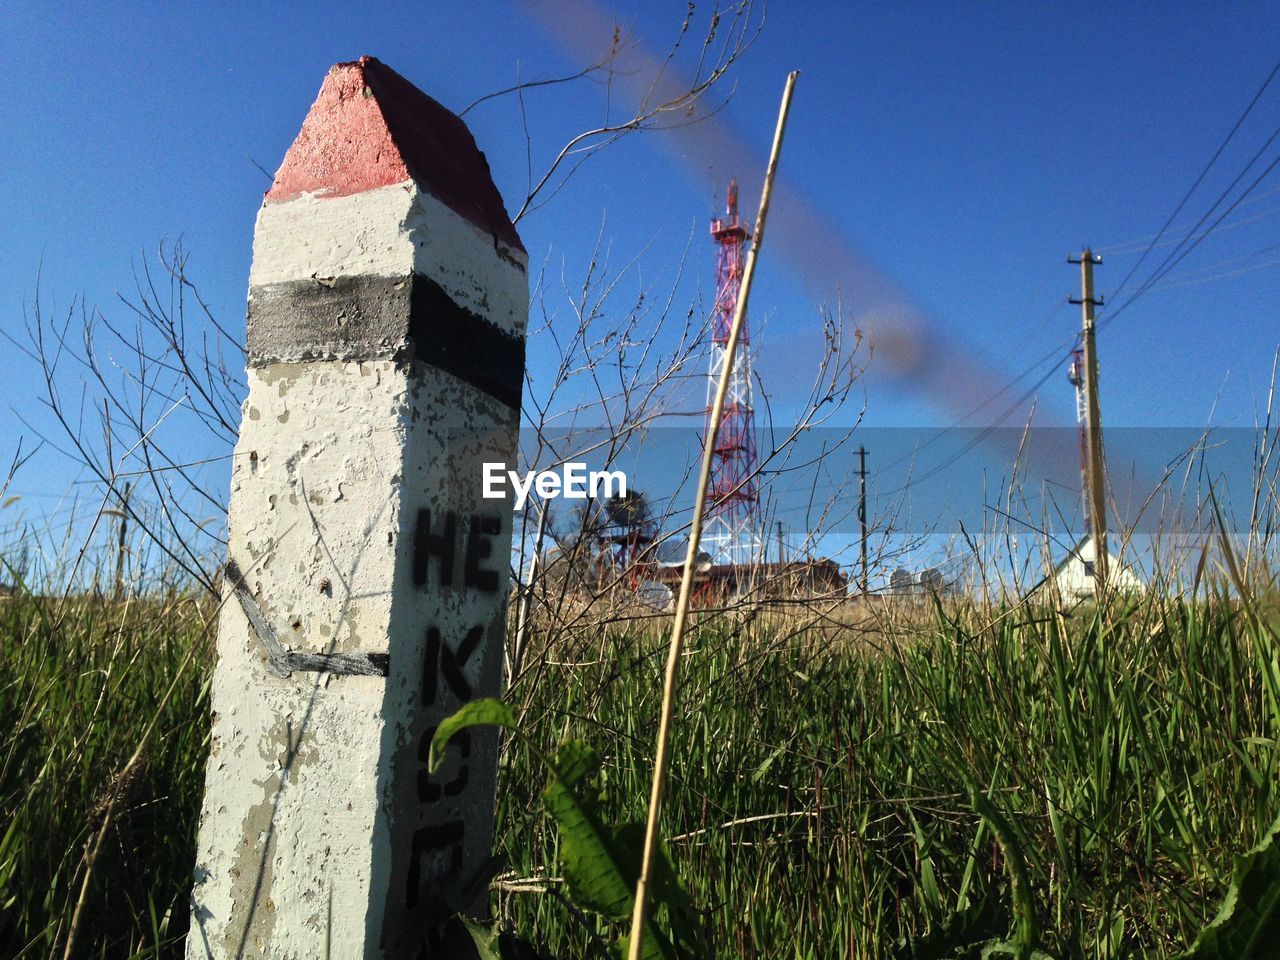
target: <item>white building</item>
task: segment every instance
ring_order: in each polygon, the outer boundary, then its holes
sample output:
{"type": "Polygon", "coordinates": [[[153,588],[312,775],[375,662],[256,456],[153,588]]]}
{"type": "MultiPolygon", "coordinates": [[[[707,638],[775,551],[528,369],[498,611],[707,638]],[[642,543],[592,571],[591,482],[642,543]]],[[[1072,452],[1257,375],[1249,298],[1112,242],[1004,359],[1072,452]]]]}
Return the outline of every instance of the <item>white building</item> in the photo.
{"type": "MultiPolygon", "coordinates": [[[[1039,599],[1048,599],[1055,591],[1065,603],[1075,603],[1094,598],[1096,591],[1095,563],[1096,559],[1096,546],[1091,534],[1086,534],[1055,566],[1050,575],[1044,578],[1029,591],[1029,595],[1039,599]]],[[[1131,569],[1121,564],[1114,554],[1108,552],[1108,578],[1112,588],[1126,592],[1137,592],[1144,589],[1144,584],[1131,569]]]]}

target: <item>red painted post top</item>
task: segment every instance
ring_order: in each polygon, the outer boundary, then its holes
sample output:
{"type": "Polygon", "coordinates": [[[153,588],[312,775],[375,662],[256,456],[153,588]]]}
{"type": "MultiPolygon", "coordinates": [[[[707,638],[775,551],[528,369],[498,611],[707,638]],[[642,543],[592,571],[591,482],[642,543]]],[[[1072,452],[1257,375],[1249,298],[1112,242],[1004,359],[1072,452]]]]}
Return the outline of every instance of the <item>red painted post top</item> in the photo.
{"type": "Polygon", "coordinates": [[[331,68],[265,199],[268,204],[287,201],[309,192],[323,198],[342,197],[411,180],[461,216],[520,250],[524,249],[491,176],[488,164],[463,120],[374,57],[365,56],[354,62],[340,63],[331,68]]]}

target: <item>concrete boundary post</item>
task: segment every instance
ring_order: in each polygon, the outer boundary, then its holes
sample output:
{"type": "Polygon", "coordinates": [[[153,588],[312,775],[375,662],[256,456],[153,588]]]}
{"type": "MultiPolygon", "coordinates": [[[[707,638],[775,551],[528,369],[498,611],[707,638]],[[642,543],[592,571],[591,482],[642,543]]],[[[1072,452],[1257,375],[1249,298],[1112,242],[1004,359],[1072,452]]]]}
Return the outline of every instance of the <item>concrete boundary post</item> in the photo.
{"type": "Polygon", "coordinates": [[[443,771],[427,776],[427,744],[440,720],[471,699],[499,694],[512,532],[511,505],[482,498],[481,463],[515,461],[528,303],[526,256],[479,150],[462,121],[375,58],[332,67],[257,216],[248,308],[248,397],[234,459],[223,608],[212,694],[213,732],[199,836],[188,958],[408,958],[435,955],[441,924],[453,912],[483,909],[489,880],[496,778],[497,732],[477,730],[455,738],[443,771]]]}

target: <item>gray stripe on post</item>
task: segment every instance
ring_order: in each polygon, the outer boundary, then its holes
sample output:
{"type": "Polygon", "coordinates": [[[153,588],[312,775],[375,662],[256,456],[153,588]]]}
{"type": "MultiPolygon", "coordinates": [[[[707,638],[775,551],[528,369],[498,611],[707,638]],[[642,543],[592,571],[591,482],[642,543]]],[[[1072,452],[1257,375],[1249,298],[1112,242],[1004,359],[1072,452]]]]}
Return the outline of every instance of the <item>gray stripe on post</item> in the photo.
{"type": "Polygon", "coordinates": [[[416,273],[410,277],[352,276],[277,283],[253,287],[250,298],[247,341],[249,366],[259,367],[274,363],[333,360],[362,361],[380,359],[419,360],[455,376],[516,410],[520,407],[525,355],[524,340],[511,336],[484,317],[456,303],[436,281],[416,273]]]}

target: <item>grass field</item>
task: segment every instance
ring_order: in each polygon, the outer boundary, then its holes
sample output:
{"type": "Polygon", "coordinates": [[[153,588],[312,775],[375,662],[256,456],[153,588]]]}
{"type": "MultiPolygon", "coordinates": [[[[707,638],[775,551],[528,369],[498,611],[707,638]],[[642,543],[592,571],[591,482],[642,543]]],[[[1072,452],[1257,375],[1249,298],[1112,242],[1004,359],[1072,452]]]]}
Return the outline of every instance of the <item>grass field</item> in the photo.
{"type": "MultiPolygon", "coordinates": [[[[691,640],[675,738],[675,762],[664,827],[673,858],[704,917],[715,957],[952,957],[954,947],[1008,934],[1015,922],[1010,858],[1024,870],[1042,950],[1054,957],[1164,957],[1178,954],[1214,914],[1236,857],[1256,842],[1280,815],[1280,686],[1274,605],[1243,605],[1222,592],[1189,603],[1147,596],[1065,616],[1046,608],[976,606],[960,601],[918,610],[909,629],[801,623],[786,617],[705,616],[691,640]]],[[[178,597],[123,603],[45,599],[19,593],[0,603],[0,955],[62,956],[73,926],[80,957],[173,957],[181,953],[207,742],[208,604],[178,597]]],[[[587,740],[605,758],[599,790],[605,810],[616,820],[644,819],[666,634],[654,621],[621,622],[568,634],[539,649],[538,667],[510,692],[528,738],[550,748],[566,736],[587,740]]],[[[494,887],[494,912],[550,957],[588,957],[610,933],[579,911],[559,880],[555,832],[538,798],[545,774],[516,739],[504,758],[497,834],[509,868],[494,887]]]]}

